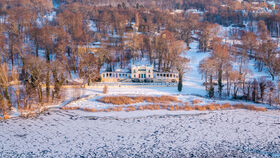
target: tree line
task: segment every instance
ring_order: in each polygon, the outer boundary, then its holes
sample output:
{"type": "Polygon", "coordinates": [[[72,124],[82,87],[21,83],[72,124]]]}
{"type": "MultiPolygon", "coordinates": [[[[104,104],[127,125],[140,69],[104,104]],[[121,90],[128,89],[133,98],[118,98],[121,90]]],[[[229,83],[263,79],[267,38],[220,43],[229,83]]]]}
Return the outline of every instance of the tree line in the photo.
{"type": "Polygon", "coordinates": [[[270,105],[275,104],[279,104],[279,91],[280,93],[279,81],[274,78],[279,77],[280,69],[279,61],[280,63],[278,44],[278,40],[273,38],[270,33],[265,22],[261,20],[257,24],[257,31],[253,32],[246,30],[239,29],[230,36],[231,42],[226,42],[228,41],[218,36],[217,25],[212,24],[207,27],[203,27],[203,28],[198,35],[203,34],[210,35],[211,38],[200,37],[200,47],[202,51],[211,51],[210,56],[200,62],[199,69],[205,82],[204,81],[205,88],[210,98],[215,97],[229,97],[231,96],[235,99],[242,99],[257,102],[269,103],[270,105]],[[265,72],[271,75],[267,76],[254,77],[254,73],[259,73],[261,72],[265,72]],[[250,68],[250,62],[254,64],[252,68],[250,68]],[[256,70],[256,72],[252,72],[252,70],[256,70]]]}
{"type": "Polygon", "coordinates": [[[83,80],[84,84],[89,84],[100,80],[99,71],[105,67],[106,71],[114,71],[117,67],[128,68],[129,64],[146,59],[160,72],[170,72],[175,70],[180,73],[180,85],[178,89],[182,90],[182,79],[186,64],[189,60],[181,56],[181,52],[189,48],[191,43],[195,40],[199,41],[199,48],[203,51],[213,50],[211,56],[201,64],[201,71],[205,78],[206,89],[211,97],[215,95],[214,87],[217,81],[219,96],[222,96],[224,89],[224,81],[226,80],[227,90],[230,96],[232,86],[237,97],[240,93],[239,82],[243,83],[244,87],[249,84],[243,80],[249,73],[244,66],[248,57],[256,60],[256,66],[261,71],[265,66],[272,76],[277,76],[278,72],[276,42],[271,36],[270,26],[266,20],[258,22],[258,31],[237,31],[232,33],[231,37],[243,42],[228,47],[217,35],[219,31],[218,25],[214,24],[215,20],[209,18],[209,14],[220,16],[222,8],[217,6],[225,2],[220,0],[212,0],[208,7],[209,2],[204,0],[193,0],[189,1],[179,0],[144,1],[140,3],[136,1],[113,1],[114,5],[109,1],[78,1],[62,0],[58,8],[54,8],[52,0],[2,0],[0,4],[0,54],[1,74],[0,100],[2,111],[7,111],[14,107],[20,107],[24,108],[34,104],[41,105],[62,97],[61,88],[63,84],[72,84],[70,79],[76,75],[83,80]],[[171,14],[174,9],[187,9],[192,7],[208,11],[201,15],[190,12],[186,13],[171,14]],[[230,72],[232,60],[239,61],[241,65],[237,77],[230,72]],[[211,12],[216,10],[216,6],[219,12],[211,12]],[[233,81],[238,79],[238,84],[233,81]]]}
{"type": "MultiPolygon", "coordinates": [[[[0,55],[1,73],[0,94],[1,112],[10,111],[12,107],[27,108],[32,105],[43,105],[54,100],[62,97],[61,88],[63,84],[75,84],[70,82],[73,75],[77,75],[87,84],[100,80],[99,72],[102,67],[106,67],[106,71],[114,71],[117,64],[122,68],[128,68],[129,62],[134,62],[146,58],[156,67],[158,71],[167,72],[178,70],[183,73],[186,60],[179,56],[184,49],[185,42],[190,43],[192,31],[195,27],[191,26],[198,22],[198,18],[194,15],[190,15],[186,17],[182,15],[172,15],[167,11],[149,9],[141,7],[137,8],[130,8],[123,5],[119,5],[115,7],[109,6],[98,6],[88,5],[78,2],[68,3],[64,3],[58,8],[54,8],[52,1],[48,0],[35,1],[31,0],[20,0],[10,1],[6,0],[0,2],[0,55]],[[190,19],[195,23],[189,24],[186,19],[190,19]],[[183,31],[180,30],[181,25],[185,27],[183,31]],[[17,74],[15,78],[13,74],[17,74]]],[[[182,82],[182,74],[180,81],[182,82]]]]}

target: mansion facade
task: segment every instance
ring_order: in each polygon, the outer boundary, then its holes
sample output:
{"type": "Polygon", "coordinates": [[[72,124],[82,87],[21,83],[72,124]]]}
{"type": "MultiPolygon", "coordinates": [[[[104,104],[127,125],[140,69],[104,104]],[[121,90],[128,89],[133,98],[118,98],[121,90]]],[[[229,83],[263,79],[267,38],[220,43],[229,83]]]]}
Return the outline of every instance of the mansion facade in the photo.
{"type": "Polygon", "coordinates": [[[161,72],[156,72],[153,70],[153,66],[137,66],[133,65],[131,68],[131,72],[123,72],[119,71],[113,72],[102,72],[101,75],[101,81],[104,82],[178,82],[179,79],[178,74],[179,73],[161,72]]]}

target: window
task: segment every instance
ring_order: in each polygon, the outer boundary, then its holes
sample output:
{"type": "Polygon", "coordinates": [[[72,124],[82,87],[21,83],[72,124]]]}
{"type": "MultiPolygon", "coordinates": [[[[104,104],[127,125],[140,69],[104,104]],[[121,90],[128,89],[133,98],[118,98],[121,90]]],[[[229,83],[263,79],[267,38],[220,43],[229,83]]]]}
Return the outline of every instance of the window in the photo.
{"type": "Polygon", "coordinates": [[[103,78],[105,78],[105,74],[103,74],[103,78]]]}
{"type": "Polygon", "coordinates": [[[149,74],[149,78],[152,78],[150,76],[149,74]]]}
{"type": "Polygon", "coordinates": [[[141,75],[139,73],[139,78],[141,78],[141,75]]]}
{"type": "Polygon", "coordinates": [[[159,76],[159,74],[156,75],[159,76]]]}
{"type": "Polygon", "coordinates": [[[143,74],[141,74],[141,78],[143,78],[143,74]]]}
{"type": "Polygon", "coordinates": [[[136,70],[134,68],[134,73],[136,73],[136,70]]]}
{"type": "Polygon", "coordinates": [[[163,74],[163,77],[166,77],[166,74],[163,74]]]}
{"type": "Polygon", "coordinates": [[[167,74],[167,77],[169,77],[169,74],[167,74]]]}
{"type": "Polygon", "coordinates": [[[150,69],[148,72],[151,73],[150,69]]]}
{"type": "Polygon", "coordinates": [[[136,75],[134,75],[134,78],[136,78],[136,75]]]}
{"type": "Polygon", "coordinates": [[[113,74],[113,79],[115,76],[115,74],[113,74]]]}
{"type": "Polygon", "coordinates": [[[146,74],[144,74],[144,78],[146,78],[146,74]]]}

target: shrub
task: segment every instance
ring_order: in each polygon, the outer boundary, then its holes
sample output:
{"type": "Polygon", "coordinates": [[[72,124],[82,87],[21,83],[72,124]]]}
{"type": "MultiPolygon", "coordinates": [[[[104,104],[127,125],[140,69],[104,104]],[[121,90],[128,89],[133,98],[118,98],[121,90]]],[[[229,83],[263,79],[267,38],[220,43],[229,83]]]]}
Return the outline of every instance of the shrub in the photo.
{"type": "Polygon", "coordinates": [[[106,84],[103,88],[103,94],[107,94],[108,92],[108,86],[106,84]]]}

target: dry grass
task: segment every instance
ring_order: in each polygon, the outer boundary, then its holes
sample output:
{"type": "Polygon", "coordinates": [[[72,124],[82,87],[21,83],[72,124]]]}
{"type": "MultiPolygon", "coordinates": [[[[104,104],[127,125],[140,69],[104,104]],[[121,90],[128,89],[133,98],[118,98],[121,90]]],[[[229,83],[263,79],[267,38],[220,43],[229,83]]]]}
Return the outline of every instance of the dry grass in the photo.
{"type": "Polygon", "coordinates": [[[184,106],[183,110],[188,111],[194,110],[195,109],[191,106],[184,106]]]}
{"type": "MultiPolygon", "coordinates": [[[[258,107],[251,105],[238,104],[232,105],[228,103],[221,104],[211,103],[207,105],[201,106],[195,104],[197,104],[202,102],[202,101],[198,99],[194,99],[191,103],[195,106],[189,106],[191,105],[187,102],[183,103],[175,97],[173,96],[162,96],[158,97],[140,96],[136,97],[120,96],[111,96],[107,97],[104,97],[98,100],[99,101],[105,103],[109,103],[119,105],[129,104],[132,106],[125,107],[121,106],[111,107],[113,108],[100,109],[98,110],[94,108],[86,108],[82,109],[82,110],[90,112],[109,112],[116,111],[114,112],[123,111],[127,111],[125,112],[140,110],[159,110],[164,109],[162,110],[176,111],[180,110],[189,111],[195,110],[204,111],[208,110],[210,111],[228,109],[244,109],[256,111],[264,111],[268,110],[266,108],[258,107]],[[141,102],[150,102],[151,104],[144,105],[138,106],[132,104],[139,103],[141,102]],[[180,103],[177,105],[173,105],[170,102],[180,103]]],[[[60,109],[65,110],[77,110],[81,108],[77,107],[63,107],[60,109]]]]}
{"type": "Polygon", "coordinates": [[[232,106],[236,109],[246,109],[246,106],[243,104],[236,104],[232,106]]]}
{"type": "Polygon", "coordinates": [[[123,107],[122,107],[118,106],[120,107],[113,107],[111,111],[123,111],[123,107]]]}
{"type": "Polygon", "coordinates": [[[4,114],[3,120],[10,119],[11,117],[11,116],[6,114],[5,116],[4,114]]]}
{"type": "Polygon", "coordinates": [[[97,101],[108,104],[121,105],[126,105],[139,103],[143,102],[158,103],[164,103],[177,102],[181,102],[177,97],[171,96],[162,96],[158,97],[140,96],[135,97],[123,96],[108,96],[97,100],[97,101]]]}
{"type": "Polygon", "coordinates": [[[61,107],[62,110],[79,110],[81,108],[77,107],[61,107]]]}
{"type": "Polygon", "coordinates": [[[170,111],[174,111],[175,109],[173,105],[169,105],[171,106],[168,106],[168,110],[170,111]]]}
{"type": "Polygon", "coordinates": [[[107,94],[108,92],[108,86],[106,84],[103,88],[103,94],[107,94]]]}
{"type": "Polygon", "coordinates": [[[198,99],[194,99],[192,102],[194,105],[197,104],[201,103],[202,101],[198,99]]]}
{"type": "Polygon", "coordinates": [[[95,112],[104,112],[104,109],[100,109],[95,112]]]}
{"type": "Polygon", "coordinates": [[[137,106],[137,110],[139,110],[143,111],[144,109],[144,107],[143,106],[139,106],[138,108],[137,106]]]}
{"type": "Polygon", "coordinates": [[[154,110],[160,110],[160,105],[154,105],[154,110]]]}
{"type": "Polygon", "coordinates": [[[240,104],[236,104],[232,106],[237,109],[245,109],[255,111],[266,111],[268,110],[264,107],[257,107],[253,105],[248,105],[240,104]]]}
{"type": "Polygon", "coordinates": [[[163,109],[168,110],[168,105],[161,105],[160,108],[163,109]]]}
{"type": "Polygon", "coordinates": [[[100,99],[97,100],[97,101],[108,104],[122,105],[127,104],[132,104],[136,102],[132,99],[126,96],[119,96],[117,97],[104,97],[100,99]]]}
{"type": "Polygon", "coordinates": [[[268,110],[264,107],[255,107],[255,111],[260,111],[263,112],[268,110]]]}
{"type": "Polygon", "coordinates": [[[207,109],[206,106],[195,106],[195,110],[204,111],[208,110],[207,109]]]}
{"type": "Polygon", "coordinates": [[[128,112],[131,111],[136,111],[137,110],[135,106],[129,106],[124,110],[128,112]]]}
{"type": "Polygon", "coordinates": [[[7,115],[5,115],[2,117],[0,117],[0,120],[6,120],[11,118],[11,116],[6,114],[7,115]]]}
{"type": "Polygon", "coordinates": [[[111,112],[112,110],[112,108],[108,108],[103,110],[105,111],[103,112],[111,112]]]}
{"type": "Polygon", "coordinates": [[[226,104],[223,104],[219,107],[222,109],[228,109],[232,107],[229,103],[224,103],[226,104]]]}
{"type": "Polygon", "coordinates": [[[220,105],[218,104],[213,103],[211,104],[210,104],[206,106],[207,110],[213,111],[216,110],[221,110],[222,109],[220,105]]]}
{"type": "Polygon", "coordinates": [[[98,112],[98,110],[94,108],[85,108],[82,110],[89,112],[98,112]]]}
{"type": "Polygon", "coordinates": [[[212,105],[207,105],[209,106],[206,106],[208,110],[212,111],[216,110],[216,106],[212,105]]]}

